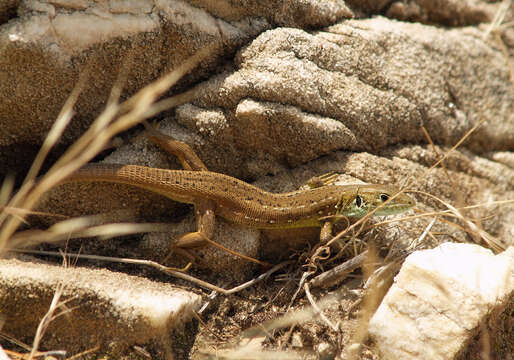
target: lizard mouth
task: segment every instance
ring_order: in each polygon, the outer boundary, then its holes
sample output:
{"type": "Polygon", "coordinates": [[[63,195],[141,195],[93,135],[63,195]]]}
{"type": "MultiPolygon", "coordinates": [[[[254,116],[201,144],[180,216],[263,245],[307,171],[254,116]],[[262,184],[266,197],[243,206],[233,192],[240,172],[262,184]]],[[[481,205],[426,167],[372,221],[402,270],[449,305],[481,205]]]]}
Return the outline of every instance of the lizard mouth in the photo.
{"type": "Polygon", "coordinates": [[[410,199],[407,199],[403,202],[394,204],[390,204],[381,208],[377,210],[375,214],[379,216],[393,215],[404,212],[414,206],[414,200],[410,199]]]}
{"type": "Polygon", "coordinates": [[[412,202],[409,202],[405,203],[392,205],[389,210],[391,214],[395,214],[403,212],[409,209],[414,206],[414,203],[412,202]]]}

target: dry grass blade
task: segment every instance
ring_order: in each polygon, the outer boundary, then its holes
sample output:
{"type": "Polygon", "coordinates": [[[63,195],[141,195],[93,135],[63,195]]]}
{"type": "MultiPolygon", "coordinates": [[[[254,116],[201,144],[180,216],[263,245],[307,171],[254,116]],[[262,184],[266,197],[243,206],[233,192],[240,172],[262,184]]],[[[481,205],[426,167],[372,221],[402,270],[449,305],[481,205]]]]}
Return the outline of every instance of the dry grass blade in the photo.
{"type": "Polygon", "coordinates": [[[207,46],[198,51],[175,69],[159,79],[148,85],[122,105],[122,110],[132,109],[141,105],[141,99],[150,97],[151,98],[157,98],[165,92],[186,74],[198,65],[202,61],[214,52],[219,45],[216,44],[207,46]]]}
{"type": "Polygon", "coordinates": [[[86,355],[96,352],[100,350],[100,346],[96,346],[96,347],[89,349],[74,355],[66,359],[67,360],[84,359],[86,355]]]}
{"type": "MultiPolygon", "coordinates": [[[[51,350],[49,351],[37,351],[33,357],[44,360],[54,360],[57,358],[65,358],[67,352],[63,350],[51,350]]],[[[5,354],[11,357],[2,357],[2,349],[0,345],[0,360],[28,360],[29,353],[25,354],[9,350],[4,350],[5,354]]]]}
{"type": "Polygon", "coordinates": [[[447,207],[452,214],[456,217],[463,221],[469,228],[472,232],[478,235],[491,249],[497,253],[505,250],[506,246],[497,239],[492,236],[482,229],[479,228],[476,224],[471,221],[466,217],[456,208],[447,202],[431,194],[423,192],[419,192],[436,200],[440,202],[447,207]]]}
{"type": "Polygon", "coordinates": [[[325,288],[336,284],[344,280],[349,273],[362,266],[368,253],[367,250],[358,255],[333,268],[326,272],[322,273],[309,281],[309,284],[314,287],[321,287],[325,288]]]}
{"type": "MultiPolygon", "coordinates": [[[[288,312],[288,313],[278,318],[269,320],[264,322],[263,323],[243,331],[241,336],[244,338],[250,338],[262,336],[266,336],[274,330],[305,322],[310,321],[317,315],[318,311],[312,307],[309,306],[302,309],[288,312]]],[[[340,295],[334,294],[336,295],[328,295],[317,301],[318,309],[324,309],[340,300],[340,295]]]]}
{"type": "Polygon", "coordinates": [[[181,104],[191,101],[195,97],[197,90],[196,88],[193,88],[175,96],[159,101],[153,104],[144,115],[147,119],[157,115],[162,112],[175,107],[181,104]]]}
{"type": "MultiPolygon", "coordinates": [[[[225,295],[233,294],[243,290],[257,283],[266,279],[274,273],[292,263],[292,261],[286,261],[276,265],[264,273],[255,278],[233,288],[227,290],[194,277],[184,273],[184,271],[187,271],[190,265],[187,266],[183,269],[178,269],[165,266],[153,261],[126,258],[110,257],[95,255],[76,254],[72,253],[67,253],[63,256],[70,257],[77,259],[84,259],[140,265],[151,267],[169,275],[188,281],[206,289],[218,292],[225,295]]],[[[32,254],[52,256],[58,256],[60,257],[64,255],[59,252],[32,250],[9,250],[11,251],[32,254]]]]}
{"type": "MultiPolygon", "coordinates": [[[[395,222],[409,220],[426,217],[439,216],[452,216],[456,217],[451,210],[441,210],[439,211],[427,212],[419,214],[395,219],[387,220],[373,224],[372,227],[376,227],[388,224],[395,222]]],[[[506,200],[494,201],[461,207],[457,208],[459,210],[466,210],[483,207],[494,205],[499,205],[514,204],[514,199],[509,199],[511,200],[506,200]]],[[[413,192],[419,192],[417,191],[410,191],[413,192]]]]}
{"type": "Polygon", "coordinates": [[[333,324],[332,323],[323,313],[322,309],[319,308],[314,300],[313,296],[310,292],[309,284],[305,282],[304,286],[304,290],[309,301],[314,310],[316,311],[318,316],[335,332],[339,331],[338,326],[333,324]]]}
{"type": "Polygon", "coordinates": [[[80,238],[102,237],[103,239],[107,239],[115,237],[140,233],[157,232],[165,232],[170,230],[170,224],[156,223],[136,224],[138,223],[124,223],[106,224],[94,226],[87,222],[87,218],[72,219],[78,223],[73,227],[59,227],[54,229],[54,226],[48,230],[30,230],[19,232],[11,237],[10,244],[14,249],[32,244],[37,244],[42,242],[49,243],[53,243],[65,240],[80,238]],[[84,220],[82,223],[78,220],[84,220]]]}
{"type": "MultiPolygon", "coordinates": [[[[12,208],[22,207],[23,201],[32,189],[35,179],[46,156],[61,135],[64,129],[70,121],[73,111],[73,107],[80,91],[80,87],[78,85],[73,91],[51,129],[34,161],[22,186],[7,205],[12,208]]],[[[0,253],[6,242],[6,236],[2,236],[3,233],[9,233],[11,228],[7,224],[7,226],[2,227],[2,233],[0,233],[0,253]]],[[[7,219],[9,214],[3,211],[0,215],[0,225],[3,225],[7,219]]],[[[11,222],[11,227],[15,226],[16,222],[13,225],[11,222]]],[[[8,197],[10,194],[6,194],[8,197]]]]}
{"type": "MultiPolygon", "coordinates": [[[[415,181],[420,181],[424,179],[426,175],[445,160],[451,155],[450,154],[456,150],[468,138],[486,121],[484,120],[480,120],[470,129],[468,131],[456,144],[441,157],[434,164],[424,171],[424,172],[420,177],[416,177],[415,181]]],[[[407,182],[407,187],[411,186],[414,180],[410,180],[412,181],[407,182]]]]}
{"type": "MultiPolygon", "coordinates": [[[[68,98],[64,105],[55,122],[50,130],[32,164],[22,186],[8,204],[11,207],[21,207],[22,203],[31,190],[35,182],[35,179],[38,174],[45,159],[51,149],[57,142],[61,136],[64,130],[69,123],[73,115],[73,108],[84,86],[88,76],[87,71],[81,75],[77,84],[68,98]]],[[[17,225],[16,220],[15,222],[2,228],[0,235],[0,254],[6,240],[6,236],[2,236],[4,232],[8,234],[10,229],[14,228],[13,233],[17,225]]],[[[0,215],[0,225],[3,225],[9,214],[2,212],[0,215]]]]}
{"type": "MultiPolygon", "coordinates": [[[[368,331],[368,327],[369,321],[378,307],[390,286],[390,284],[383,281],[372,281],[373,277],[377,270],[375,264],[378,264],[378,257],[374,248],[370,248],[366,260],[367,266],[363,266],[364,277],[369,279],[368,280],[365,287],[366,291],[362,301],[362,307],[359,318],[357,327],[341,357],[345,359],[353,359],[357,358],[362,344],[366,338],[368,331]]],[[[392,262],[378,269],[391,269],[394,265],[398,265],[398,262],[392,262]]],[[[398,270],[400,266],[396,266],[394,270],[398,270]]],[[[387,274],[392,274],[395,272],[391,271],[387,274]]],[[[392,282],[392,275],[390,279],[392,282]]]]}
{"type": "Polygon", "coordinates": [[[207,359],[218,360],[267,360],[271,359],[282,360],[295,360],[303,358],[301,354],[291,351],[267,351],[262,349],[262,338],[255,338],[257,339],[252,339],[243,344],[232,349],[220,350],[205,350],[200,353],[208,355],[207,359]]]}
{"type": "Polygon", "coordinates": [[[61,111],[44,141],[39,152],[34,160],[25,180],[26,184],[28,182],[34,181],[40,170],[42,165],[48,154],[53,147],[59,140],[72,118],[74,113],[73,108],[76,103],[81,92],[85,85],[87,78],[83,73],[79,80],[79,81],[66,101],[61,111]]]}
{"type": "MultiPolygon", "coordinates": [[[[151,113],[152,104],[169,88],[174,84],[186,73],[192,69],[201,61],[206,58],[214,50],[215,46],[209,46],[199,51],[176,69],[158,80],[145,87],[121,105],[111,102],[81,138],[76,141],[37,184],[33,185],[33,180],[29,177],[25,185],[11,200],[7,206],[31,210],[41,195],[83,166],[101,151],[115,135],[136,125],[147,118],[147,114],[151,113]]],[[[55,140],[71,117],[73,103],[78,95],[74,92],[70,97],[65,108],[45,143],[49,145],[53,144],[55,140]]],[[[7,246],[7,242],[19,225],[21,220],[3,213],[0,216],[3,225],[0,234],[0,254],[7,246]]],[[[38,157],[30,174],[33,178],[39,169],[41,161],[38,157]]],[[[48,146],[40,151],[42,160],[48,151],[48,146]]]]}
{"type": "Polygon", "coordinates": [[[434,164],[424,171],[422,175],[418,177],[414,178],[410,177],[406,183],[405,188],[409,188],[413,182],[418,182],[424,179],[429,172],[436,167],[440,165],[443,161],[447,159],[450,154],[454,151],[480,127],[486,120],[480,120],[469,130],[466,133],[454,146],[441,157],[434,164]]]}
{"type": "Polygon", "coordinates": [[[267,268],[271,268],[273,265],[270,263],[253,258],[237,252],[226,247],[212,240],[200,233],[200,234],[206,242],[212,246],[217,248],[227,253],[245,260],[249,262],[252,262],[262,266],[262,267],[267,268]]]}
{"type": "Polygon", "coordinates": [[[416,240],[411,243],[407,249],[407,251],[410,251],[416,249],[423,241],[437,220],[438,218],[436,215],[427,226],[422,234],[416,240]]]}
{"type": "Polygon", "coordinates": [[[65,308],[55,315],[53,314],[60,308],[65,307],[65,304],[71,300],[71,298],[63,302],[60,301],[64,288],[63,284],[59,284],[55,292],[51,303],[49,308],[47,312],[43,317],[38,326],[36,333],[34,337],[32,349],[28,358],[30,360],[37,354],[37,350],[47,328],[51,321],[64,314],[68,313],[72,310],[65,308]]]}
{"type": "Polygon", "coordinates": [[[503,22],[512,3],[512,1],[510,0],[504,0],[500,5],[493,19],[489,25],[486,31],[484,32],[483,37],[484,41],[491,33],[497,32],[503,22]]]}
{"type": "Polygon", "coordinates": [[[0,332],[0,339],[2,339],[5,341],[13,344],[28,352],[32,351],[31,350],[31,346],[7,334],[3,333],[0,332]]]}
{"type": "Polygon", "coordinates": [[[24,218],[28,215],[33,215],[50,217],[55,218],[68,218],[68,216],[54,213],[44,212],[25,209],[20,208],[4,207],[2,210],[8,213],[13,216],[17,216],[21,218],[24,222],[24,218]]]}
{"type": "Polygon", "coordinates": [[[12,174],[8,174],[4,179],[2,186],[0,189],[0,207],[4,207],[8,202],[14,188],[15,184],[15,178],[12,174]]]}
{"type": "Polygon", "coordinates": [[[494,17],[486,31],[484,33],[482,39],[485,41],[492,33],[497,43],[500,47],[504,57],[506,61],[510,71],[510,79],[512,84],[514,84],[514,63],[509,55],[509,51],[507,47],[502,39],[502,33],[506,28],[514,26],[514,22],[503,23],[506,16],[512,3],[512,0],[504,0],[499,7],[494,17]]]}

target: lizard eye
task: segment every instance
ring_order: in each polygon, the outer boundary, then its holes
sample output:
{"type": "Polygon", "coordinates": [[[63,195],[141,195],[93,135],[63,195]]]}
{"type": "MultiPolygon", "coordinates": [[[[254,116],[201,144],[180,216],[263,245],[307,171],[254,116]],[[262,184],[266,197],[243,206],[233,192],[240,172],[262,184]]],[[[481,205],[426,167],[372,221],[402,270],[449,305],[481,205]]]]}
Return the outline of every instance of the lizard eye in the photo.
{"type": "Polygon", "coordinates": [[[384,202],[388,200],[389,199],[389,195],[384,193],[380,195],[380,198],[382,202],[384,202]]]}
{"type": "Polygon", "coordinates": [[[362,200],[360,196],[358,194],[355,199],[355,202],[356,206],[360,208],[362,204],[362,200]]]}

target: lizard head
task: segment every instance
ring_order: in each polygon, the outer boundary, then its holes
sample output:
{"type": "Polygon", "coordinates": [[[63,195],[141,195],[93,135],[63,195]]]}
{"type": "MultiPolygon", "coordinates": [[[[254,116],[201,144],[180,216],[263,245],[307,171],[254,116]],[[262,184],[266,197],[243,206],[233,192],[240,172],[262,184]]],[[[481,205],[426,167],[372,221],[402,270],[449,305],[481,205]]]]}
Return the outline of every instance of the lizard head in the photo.
{"type": "Polygon", "coordinates": [[[374,215],[381,216],[397,214],[406,211],[415,205],[415,201],[410,197],[404,193],[394,196],[400,191],[397,188],[383,185],[348,185],[347,189],[343,194],[336,207],[337,213],[349,217],[363,217],[368,213],[378,208],[374,215]]]}

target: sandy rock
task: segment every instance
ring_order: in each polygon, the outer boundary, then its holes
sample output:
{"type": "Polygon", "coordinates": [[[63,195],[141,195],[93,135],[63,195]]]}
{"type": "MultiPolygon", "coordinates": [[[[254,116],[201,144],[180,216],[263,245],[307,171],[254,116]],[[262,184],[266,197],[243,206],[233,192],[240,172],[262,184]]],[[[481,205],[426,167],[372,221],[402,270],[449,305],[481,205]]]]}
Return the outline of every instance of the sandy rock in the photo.
{"type": "Polygon", "coordinates": [[[207,75],[223,55],[232,53],[251,38],[270,25],[264,18],[245,17],[233,23],[217,18],[203,9],[181,1],[131,1],[93,2],[89,1],[53,2],[29,0],[20,3],[18,10],[20,16],[0,26],[0,90],[0,125],[4,130],[0,136],[0,147],[10,146],[8,151],[0,151],[0,173],[12,171],[17,167],[21,171],[20,160],[14,156],[22,151],[25,159],[32,157],[58,114],[66,99],[78,81],[81,74],[88,77],[76,108],[76,115],[64,135],[63,144],[68,144],[82,133],[103,108],[114,83],[119,76],[121,68],[128,70],[128,81],[124,86],[124,96],[128,96],[183,62],[190,55],[209,44],[223,43],[223,49],[213,53],[196,72],[182,81],[182,87],[207,75]]]}
{"type": "Polygon", "coordinates": [[[433,249],[415,252],[407,258],[400,272],[395,279],[395,283],[370,321],[369,330],[385,359],[417,359],[421,358],[440,359],[452,359],[463,352],[479,331],[487,331],[479,325],[498,321],[490,316],[498,316],[502,309],[511,305],[514,288],[514,248],[510,247],[507,251],[495,256],[490,251],[476,245],[447,243],[433,249]]]}
{"type": "Polygon", "coordinates": [[[261,32],[274,24],[308,27],[329,25],[340,19],[352,17],[352,13],[342,2],[334,1],[327,2],[291,0],[246,2],[242,5],[199,0],[184,1],[174,0],[103,1],[99,2],[84,0],[63,1],[25,0],[18,2],[3,2],[0,6],[0,20],[11,20],[0,26],[0,95],[0,125],[4,130],[0,135],[0,173],[23,169],[22,161],[12,155],[23,151],[25,158],[33,156],[80,76],[87,74],[88,78],[76,107],[76,114],[63,138],[63,144],[68,144],[79,136],[99,113],[105,104],[114,83],[119,76],[121,68],[129,69],[128,81],[124,86],[124,96],[128,96],[166,72],[182,63],[186,58],[201,48],[214,43],[221,45],[194,73],[182,80],[182,87],[207,76],[224,57],[232,56],[235,51],[261,32]],[[1,149],[10,145],[9,151],[1,149]],[[11,16],[16,11],[19,17],[11,16]]]}
{"type": "Polygon", "coordinates": [[[432,1],[416,0],[407,2],[394,1],[389,7],[386,13],[388,17],[404,20],[427,23],[431,23],[435,22],[452,26],[463,26],[489,22],[493,20],[494,16],[498,9],[498,4],[495,4],[483,1],[467,0],[463,1],[459,0],[450,0],[444,1],[444,5],[432,1]]]}
{"type": "MultiPolygon", "coordinates": [[[[35,152],[81,74],[89,71],[89,79],[76,107],[76,114],[56,153],[79,136],[101,110],[121,69],[127,70],[124,99],[208,44],[223,44],[171,91],[177,93],[198,83],[198,99],[160,116],[160,130],[190,144],[211,170],[235,176],[270,191],[281,192],[297,189],[312,177],[333,171],[341,173],[338,183],[381,183],[402,185],[412,177],[412,189],[425,191],[457,207],[478,204],[482,206],[460,212],[506,247],[514,242],[514,204],[497,205],[494,201],[514,199],[514,94],[507,55],[513,56],[514,30],[503,27],[500,36],[505,50],[495,36],[486,36],[487,25],[452,28],[491,20],[501,2],[444,0],[436,7],[430,1],[381,1],[253,0],[242,2],[197,0],[122,1],[56,0],[4,1],[0,6],[0,161],[0,173],[20,172],[29,167],[35,152]],[[480,120],[485,120],[477,132],[445,160],[446,171],[439,167],[426,174],[426,170],[440,158],[427,143],[420,126],[427,128],[440,154],[447,151],[480,120]],[[398,21],[368,15],[380,14],[425,24],[398,21]]],[[[107,213],[105,221],[165,222],[174,227],[171,232],[104,241],[71,242],[75,249],[82,245],[84,253],[162,260],[168,253],[171,239],[195,228],[191,207],[127,186],[104,184],[69,185],[57,187],[42,199],[38,209],[55,214],[74,215],[107,213]]],[[[219,221],[215,240],[246,255],[272,261],[287,258],[292,248],[306,248],[306,241],[317,241],[319,231],[258,232],[219,221]]],[[[124,144],[102,160],[109,163],[138,164],[162,168],[179,168],[177,162],[132,130],[116,140],[124,144]]],[[[247,263],[208,247],[195,253],[206,267],[199,270],[219,285],[233,284],[253,271],[247,263]]],[[[431,219],[420,218],[381,228],[369,238],[385,243],[408,244],[418,238],[431,219]]],[[[482,243],[479,238],[462,230],[466,222],[452,219],[457,227],[437,221],[432,229],[435,238],[424,239],[426,247],[458,238],[482,243]]],[[[415,193],[417,212],[446,209],[440,201],[415,193]]],[[[35,319],[30,321],[25,334],[33,334],[35,319]]],[[[47,299],[53,290],[42,284],[47,299]]],[[[87,283],[79,292],[88,296],[87,283]]],[[[511,9],[503,23],[512,21],[511,9]]],[[[183,258],[171,257],[183,266],[183,258]]]]}
{"type": "Polygon", "coordinates": [[[259,17],[265,17],[271,24],[289,27],[295,27],[310,28],[326,26],[344,18],[349,18],[353,17],[353,13],[344,2],[332,0],[326,1],[306,0],[251,0],[243,2],[212,1],[206,0],[192,0],[190,2],[204,9],[216,16],[225,20],[240,20],[244,18],[259,17]]]}
{"type": "MultiPolygon", "coordinates": [[[[190,104],[179,108],[177,121],[191,131],[204,134],[213,128],[218,148],[223,148],[222,156],[228,156],[221,171],[254,177],[271,171],[278,165],[294,166],[338,149],[375,151],[399,143],[422,143],[426,140],[419,124],[424,125],[437,144],[454,144],[480,120],[488,120],[466,145],[476,150],[511,150],[514,143],[514,98],[504,57],[480,39],[480,33],[473,30],[443,30],[417,24],[400,23],[383,18],[343,21],[320,32],[310,33],[302,30],[281,28],[265,32],[237,55],[236,70],[224,73],[202,84],[200,96],[194,101],[195,109],[190,104]],[[223,109],[226,119],[211,118],[211,122],[201,121],[200,108],[208,112],[223,109]],[[230,125],[218,133],[220,122],[230,125]]],[[[203,142],[208,143],[214,138],[202,135],[203,142]]],[[[205,146],[204,159],[212,146],[205,146]]]]}
{"type": "Polygon", "coordinates": [[[191,318],[193,310],[199,307],[200,299],[198,295],[176,288],[168,284],[154,282],[141,278],[104,270],[91,270],[83,268],[68,268],[14,260],[0,260],[0,301],[5,323],[2,330],[24,342],[26,336],[35,334],[38,324],[47,311],[59,284],[64,287],[60,302],[67,302],[64,308],[57,309],[56,314],[65,309],[70,309],[69,313],[50,322],[47,333],[52,335],[44,338],[44,348],[63,348],[73,353],[91,348],[98,345],[104,347],[108,346],[113,356],[124,354],[133,344],[155,346],[164,354],[170,351],[170,331],[183,328],[185,322],[191,318]]]}
{"type": "Polygon", "coordinates": [[[0,345],[0,360],[9,360],[8,356],[7,355],[4,351],[2,347],[0,345]]]}

